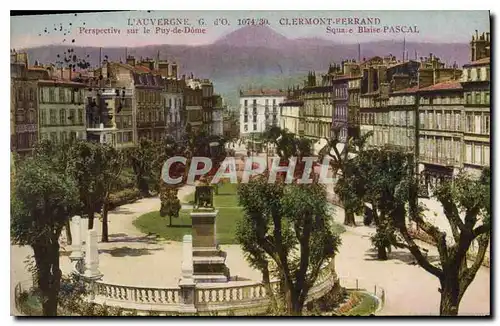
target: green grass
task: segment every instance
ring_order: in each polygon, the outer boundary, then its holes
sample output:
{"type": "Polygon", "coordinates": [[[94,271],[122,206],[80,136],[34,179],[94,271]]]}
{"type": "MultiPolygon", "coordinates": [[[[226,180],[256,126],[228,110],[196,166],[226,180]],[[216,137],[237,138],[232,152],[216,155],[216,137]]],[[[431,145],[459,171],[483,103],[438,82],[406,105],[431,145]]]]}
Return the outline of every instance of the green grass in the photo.
{"type": "MultiPolygon", "coordinates": [[[[155,234],[167,240],[178,241],[182,241],[183,236],[187,234],[191,234],[191,224],[190,209],[186,210],[181,210],[178,218],[172,218],[172,227],[168,226],[170,220],[166,217],[161,217],[157,211],[144,214],[134,221],[133,223],[141,232],[155,234]]],[[[237,244],[235,237],[237,223],[243,217],[243,212],[241,208],[224,207],[220,207],[216,222],[217,241],[221,244],[237,244]]]]}
{"type": "Polygon", "coordinates": [[[371,314],[375,313],[376,310],[378,305],[378,301],[374,297],[367,293],[361,292],[357,292],[357,293],[361,298],[361,302],[352,309],[346,313],[346,315],[355,316],[368,316],[371,314]]]}
{"type": "MultiPolygon", "coordinates": [[[[218,195],[214,195],[214,205],[216,208],[225,207],[238,207],[238,199],[237,190],[238,184],[225,183],[220,185],[219,184],[218,195]]],[[[194,204],[194,192],[182,198],[181,202],[187,204],[194,204]]]]}
{"type": "MultiPolygon", "coordinates": [[[[243,209],[238,205],[237,184],[225,183],[220,185],[218,195],[214,195],[214,205],[219,212],[216,223],[217,238],[220,244],[237,244],[235,237],[237,223],[241,220],[244,214],[243,209]]],[[[174,241],[182,241],[183,236],[187,234],[191,234],[191,227],[192,223],[190,215],[191,209],[184,209],[180,211],[179,218],[172,218],[173,227],[168,227],[169,219],[161,217],[158,211],[147,213],[136,219],[133,223],[141,232],[146,233],[155,234],[164,239],[174,241]]],[[[194,192],[181,199],[184,204],[194,204],[194,192]]],[[[332,226],[335,233],[338,234],[345,232],[345,227],[334,222],[332,226]]]]}

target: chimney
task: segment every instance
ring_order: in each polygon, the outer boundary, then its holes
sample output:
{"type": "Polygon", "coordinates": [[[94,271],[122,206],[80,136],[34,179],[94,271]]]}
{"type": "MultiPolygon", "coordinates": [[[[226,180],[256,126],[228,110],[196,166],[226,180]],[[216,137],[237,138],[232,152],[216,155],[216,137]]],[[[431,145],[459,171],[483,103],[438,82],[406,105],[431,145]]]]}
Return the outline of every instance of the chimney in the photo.
{"type": "Polygon", "coordinates": [[[165,78],[168,77],[169,77],[169,65],[168,61],[160,61],[158,64],[158,69],[161,76],[165,78]]]}
{"type": "Polygon", "coordinates": [[[475,30],[476,35],[475,33],[476,37],[476,40],[480,39],[479,38],[478,30],[475,30]]]}
{"type": "Polygon", "coordinates": [[[171,76],[175,78],[177,78],[178,72],[178,68],[176,63],[174,61],[171,66],[171,76]]]}
{"type": "Polygon", "coordinates": [[[126,58],[126,62],[128,65],[135,66],[136,62],[135,57],[133,56],[129,56],[126,58]]]}

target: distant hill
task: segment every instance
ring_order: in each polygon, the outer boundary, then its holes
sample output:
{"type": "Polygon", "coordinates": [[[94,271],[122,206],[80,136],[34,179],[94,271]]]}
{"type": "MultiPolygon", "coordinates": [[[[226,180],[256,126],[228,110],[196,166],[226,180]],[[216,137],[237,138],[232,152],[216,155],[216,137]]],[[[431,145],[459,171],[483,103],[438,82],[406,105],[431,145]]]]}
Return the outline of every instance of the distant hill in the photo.
{"type": "MultiPolygon", "coordinates": [[[[180,73],[188,75],[192,73],[198,77],[210,78],[221,87],[219,92],[231,98],[245,80],[259,83],[259,78],[263,80],[270,76],[271,80],[279,76],[286,78],[303,74],[310,70],[326,71],[330,62],[339,62],[344,59],[358,59],[358,44],[336,44],[326,39],[312,38],[289,39],[268,27],[247,26],[227,34],[212,44],[200,46],[172,45],[154,45],[127,49],[127,53],[137,57],[155,57],[159,50],[161,57],[178,63],[180,73]]],[[[406,48],[410,59],[415,59],[415,51],[418,57],[427,56],[431,53],[450,65],[455,62],[461,66],[469,61],[469,45],[465,43],[418,43],[406,42],[406,48]]],[[[401,41],[388,40],[361,44],[361,58],[367,58],[377,55],[381,56],[392,54],[401,59],[404,46],[401,41]]],[[[69,48],[66,46],[46,46],[27,49],[31,63],[37,60],[42,63],[54,63],[57,59],[57,54],[61,55],[69,48]]],[[[99,59],[99,47],[73,47],[75,55],[89,60],[92,65],[97,66],[99,59]]],[[[102,48],[102,56],[107,55],[109,60],[117,61],[125,59],[125,48],[102,48]]]]}

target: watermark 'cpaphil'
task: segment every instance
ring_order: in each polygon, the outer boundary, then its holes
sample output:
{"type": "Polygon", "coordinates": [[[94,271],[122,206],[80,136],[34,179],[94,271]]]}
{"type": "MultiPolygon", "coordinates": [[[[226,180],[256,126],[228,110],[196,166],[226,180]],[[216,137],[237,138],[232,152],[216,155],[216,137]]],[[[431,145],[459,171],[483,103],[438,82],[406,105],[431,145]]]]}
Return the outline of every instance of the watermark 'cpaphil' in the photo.
{"type": "Polygon", "coordinates": [[[309,184],[315,181],[310,177],[313,173],[319,176],[317,182],[323,184],[334,184],[334,178],[330,177],[329,162],[330,158],[326,157],[320,163],[317,157],[302,157],[300,161],[302,172],[299,179],[295,173],[298,163],[298,157],[291,157],[286,163],[278,157],[269,158],[271,162],[265,157],[250,156],[246,158],[242,170],[238,170],[235,157],[226,157],[214,174],[213,171],[212,160],[207,157],[193,157],[190,162],[190,167],[186,166],[188,160],[184,157],[180,156],[175,156],[168,159],[164,164],[162,170],[162,180],[167,184],[177,185],[183,182],[183,175],[172,173],[172,167],[182,164],[188,172],[186,180],[186,184],[193,186],[198,178],[209,174],[213,176],[211,183],[214,184],[220,183],[221,179],[227,179],[232,183],[238,183],[238,172],[241,172],[241,178],[239,182],[244,183],[248,183],[251,177],[263,174],[264,172],[268,171],[268,183],[272,183],[276,182],[278,173],[286,173],[285,183],[291,183],[295,180],[300,184],[309,184]]]}

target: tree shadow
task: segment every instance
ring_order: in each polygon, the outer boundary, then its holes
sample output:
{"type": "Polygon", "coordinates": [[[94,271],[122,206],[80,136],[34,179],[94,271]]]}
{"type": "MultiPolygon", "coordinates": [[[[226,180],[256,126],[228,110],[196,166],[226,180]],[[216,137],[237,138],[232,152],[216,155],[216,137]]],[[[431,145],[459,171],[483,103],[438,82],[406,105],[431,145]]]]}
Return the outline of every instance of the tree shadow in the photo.
{"type": "Polygon", "coordinates": [[[192,226],[191,224],[187,225],[189,224],[180,225],[178,224],[174,224],[166,227],[171,228],[191,228],[192,226]]]}
{"type": "MultiPolygon", "coordinates": [[[[386,255],[389,257],[386,261],[396,260],[409,265],[418,265],[417,261],[411,252],[399,250],[394,251],[394,250],[386,255]]],[[[367,250],[365,256],[365,260],[370,261],[375,261],[379,260],[377,257],[377,252],[374,248],[367,250]]],[[[431,264],[440,261],[439,256],[435,255],[427,255],[427,259],[431,264]]]]}
{"type": "Polygon", "coordinates": [[[124,233],[118,233],[114,234],[110,234],[109,237],[109,243],[114,242],[112,243],[119,242],[137,242],[151,244],[155,244],[158,242],[156,238],[156,235],[152,234],[150,234],[143,236],[130,236],[124,233]]]}
{"type": "Polygon", "coordinates": [[[136,213],[127,208],[122,207],[124,206],[119,206],[114,209],[109,211],[109,213],[118,214],[131,215],[136,213]]]}
{"type": "Polygon", "coordinates": [[[151,255],[151,251],[156,251],[164,249],[162,248],[156,248],[152,249],[144,248],[140,248],[120,247],[116,247],[118,248],[106,249],[99,249],[99,253],[105,253],[110,255],[113,257],[126,257],[124,256],[134,257],[146,255],[151,255]]]}

